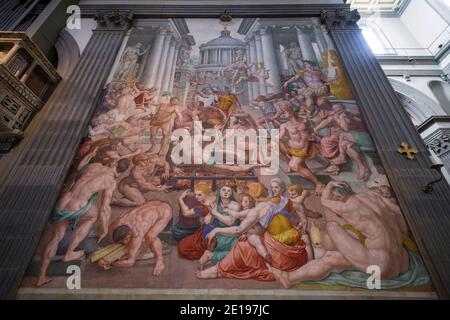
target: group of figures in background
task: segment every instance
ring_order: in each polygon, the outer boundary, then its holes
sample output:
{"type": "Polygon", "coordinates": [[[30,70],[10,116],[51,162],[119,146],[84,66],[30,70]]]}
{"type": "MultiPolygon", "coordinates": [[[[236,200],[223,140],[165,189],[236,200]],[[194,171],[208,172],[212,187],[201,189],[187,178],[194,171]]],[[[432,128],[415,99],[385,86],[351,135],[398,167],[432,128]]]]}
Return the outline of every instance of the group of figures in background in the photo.
{"type": "MultiPolygon", "coordinates": [[[[224,278],[269,281],[277,280],[285,287],[306,283],[366,288],[370,266],[379,267],[383,289],[392,289],[429,285],[429,279],[390,185],[380,166],[374,145],[355,102],[336,52],[332,49],[322,52],[323,64],[304,60],[299,47],[295,42],[284,49],[291,76],[284,78],[281,87],[244,104],[236,87],[253,82],[271,84],[269,72],[262,63],[253,65],[245,54],[213,76],[229,84],[221,87],[211,86],[191,89],[187,100],[154,87],[144,87],[136,78],[138,59],[149,51],[139,42],[124,51],[119,64],[89,127],[89,133],[79,148],[51,218],[50,237],[42,246],[37,286],[45,285],[51,280],[47,275],[47,269],[59,250],[61,240],[71,231],[70,240],[61,259],[66,262],[87,257],[101,269],[132,267],[147,255],[155,260],[153,276],[164,276],[165,264],[179,261],[164,261],[166,248],[178,250],[177,259],[197,261],[198,270],[195,274],[183,276],[204,279],[224,278]],[[278,130],[280,142],[280,167],[277,174],[268,177],[261,174],[262,164],[222,164],[212,157],[207,164],[183,166],[174,164],[170,152],[181,142],[170,139],[174,130],[185,129],[194,134],[194,122],[201,122],[203,129],[255,129],[278,130]],[[171,228],[177,246],[165,244],[159,237],[171,228]],[[93,232],[99,244],[88,250],[81,245],[93,232]]],[[[248,140],[242,150],[234,150],[232,157],[236,159],[239,152],[249,153],[254,146],[248,140]]]]}

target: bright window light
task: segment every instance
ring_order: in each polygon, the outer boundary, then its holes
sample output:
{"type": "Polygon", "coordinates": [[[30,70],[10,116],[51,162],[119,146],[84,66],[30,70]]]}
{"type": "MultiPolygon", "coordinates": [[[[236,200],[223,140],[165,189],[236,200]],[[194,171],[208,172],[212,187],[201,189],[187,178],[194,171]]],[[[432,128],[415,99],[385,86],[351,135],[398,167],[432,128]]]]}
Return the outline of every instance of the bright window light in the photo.
{"type": "Polygon", "coordinates": [[[382,54],[386,53],[386,51],[381,41],[374,31],[372,29],[368,28],[364,28],[362,32],[365,38],[368,43],[374,54],[382,54]]]}

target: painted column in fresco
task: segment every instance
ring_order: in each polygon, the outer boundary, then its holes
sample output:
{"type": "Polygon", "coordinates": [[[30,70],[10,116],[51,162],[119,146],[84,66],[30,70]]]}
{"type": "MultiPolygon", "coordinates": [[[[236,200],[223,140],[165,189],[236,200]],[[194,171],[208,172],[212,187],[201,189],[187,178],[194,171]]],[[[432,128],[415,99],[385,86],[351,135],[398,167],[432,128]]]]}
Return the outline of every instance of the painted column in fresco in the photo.
{"type": "Polygon", "coordinates": [[[170,41],[168,52],[167,59],[163,73],[163,77],[161,87],[161,92],[169,91],[170,80],[171,78],[173,67],[173,62],[175,54],[175,48],[177,44],[175,39],[173,37],[170,41]]]}
{"type": "Polygon", "coordinates": [[[158,68],[162,54],[163,46],[168,30],[161,27],[158,32],[158,33],[152,45],[150,56],[146,64],[145,71],[144,69],[142,82],[145,87],[151,87],[155,86],[156,77],[158,68]]]}
{"type": "Polygon", "coordinates": [[[316,38],[319,49],[321,53],[327,51],[327,42],[324,36],[324,31],[325,33],[324,27],[318,24],[314,24],[313,28],[314,34],[316,38]]]}
{"type": "Polygon", "coordinates": [[[344,65],[354,93],[369,127],[391,184],[399,199],[400,204],[411,229],[416,237],[418,245],[436,289],[441,298],[450,298],[450,270],[448,266],[448,260],[444,259],[450,251],[450,221],[448,213],[450,206],[450,188],[448,184],[442,181],[434,186],[433,194],[425,194],[422,189],[428,183],[437,179],[436,171],[430,169],[431,164],[430,153],[417,131],[373,53],[369,47],[357,25],[360,16],[356,10],[350,12],[342,10],[336,11],[324,11],[321,15],[322,21],[326,26],[344,65]],[[414,160],[408,160],[397,151],[402,142],[406,142],[411,148],[415,148],[419,151],[414,160]]]}
{"type": "MultiPolygon", "coordinates": [[[[247,89],[249,101],[252,101],[254,97],[254,95],[252,89],[252,82],[247,82],[247,89]]],[[[250,46],[248,42],[246,45],[246,56],[247,62],[250,66],[251,62],[250,51],[250,46]]]]}
{"type": "Polygon", "coordinates": [[[25,138],[11,153],[4,157],[0,167],[0,216],[9,222],[8,227],[10,231],[1,233],[0,239],[3,244],[0,255],[9,258],[2,261],[0,272],[0,299],[13,298],[16,290],[35,249],[33,242],[42,231],[48,219],[60,190],[62,181],[67,173],[69,166],[96,106],[97,98],[104,86],[124,37],[132,22],[132,14],[113,14],[109,12],[96,14],[97,25],[76,67],[67,79],[63,79],[42,110],[33,120],[33,125],[28,128],[25,138]],[[16,217],[20,216],[26,216],[26,223],[16,217]]]}
{"type": "Polygon", "coordinates": [[[180,51],[180,45],[179,43],[175,43],[174,53],[173,58],[170,64],[171,67],[170,72],[169,84],[167,90],[171,92],[173,92],[174,81],[178,58],[180,51]]]}
{"type": "Polygon", "coordinates": [[[168,56],[169,52],[170,44],[172,41],[173,36],[171,32],[169,32],[164,39],[163,48],[161,52],[161,57],[159,61],[155,83],[154,85],[159,91],[160,96],[164,93],[163,86],[164,72],[165,74],[166,68],[166,64],[168,60],[168,56]]]}
{"type": "Polygon", "coordinates": [[[260,28],[262,48],[263,52],[265,69],[269,72],[269,76],[268,82],[272,85],[268,89],[269,92],[276,93],[281,91],[281,85],[280,74],[277,61],[276,54],[274,49],[272,36],[271,31],[268,27],[263,27],[265,28],[260,28]]]}
{"type": "MultiPolygon", "coordinates": [[[[250,40],[249,45],[249,49],[250,63],[253,64],[252,71],[252,72],[256,73],[258,68],[258,64],[256,52],[256,44],[254,38],[250,40]]],[[[252,93],[254,98],[258,97],[260,95],[258,82],[252,81],[251,84],[252,93]]]]}
{"type": "MultiPolygon", "coordinates": [[[[262,47],[261,37],[262,36],[257,33],[254,34],[254,39],[256,46],[256,47],[257,68],[261,69],[265,68],[264,63],[264,59],[262,47]]],[[[259,90],[260,94],[265,96],[267,94],[267,90],[265,81],[261,78],[259,80],[259,90]]]]}
{"type": "Polygon", "coordinates": [[[310,36],[309,36],[307,28],[300,26],[296,27],[299,44],[304,60],[314,62],[316,59],[316,57],[310,36]]]}

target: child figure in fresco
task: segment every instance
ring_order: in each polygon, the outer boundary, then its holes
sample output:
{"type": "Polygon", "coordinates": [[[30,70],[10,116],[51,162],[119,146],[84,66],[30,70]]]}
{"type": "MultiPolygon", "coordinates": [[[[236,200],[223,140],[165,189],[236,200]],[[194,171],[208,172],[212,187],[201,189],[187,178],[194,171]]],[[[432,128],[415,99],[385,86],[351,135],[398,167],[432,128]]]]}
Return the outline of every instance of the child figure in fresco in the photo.
{"type": "Polygon", "coordinates": [[[311,192],[307,190],[303,190],[301,186],[297,184],[290,184],[287,189],[287,195],[293,204],[293,208],[298,218],[298,223],[296,223],[297,227],[302,233],[302,234],[306,233],[307,227],[307,217],[310,217],[314,219],[320,218],[322,216],[319,212],[315,212],[310,210],[306,208],[304,203],[307,198],[311,196],[311,192]]]}
{"type": "MultiPolygon", "coordinates": [[[[229,214],[229,216],[219,215],[213,209],[211,214],[216,218],[223,223],[227,225],[233,225],[234,221],[239,220],[241,221],[246,218],[249,210],[255,207],[255,199],[250,195],[245,193],[239,194],[239,201],[242,207],[243,211],[235,211],[231,209],[222,210],[229,214]]],[[[260,224],[258,223],[247,231],[245,235],[241,236],[240,239],[242,241],[248,240],[249,243],[255,248],[259,255],[263,257],[268,263],[272,262],[272,257],[263,243],[261,236],[264,232],[264,230],[260,224]]]]}

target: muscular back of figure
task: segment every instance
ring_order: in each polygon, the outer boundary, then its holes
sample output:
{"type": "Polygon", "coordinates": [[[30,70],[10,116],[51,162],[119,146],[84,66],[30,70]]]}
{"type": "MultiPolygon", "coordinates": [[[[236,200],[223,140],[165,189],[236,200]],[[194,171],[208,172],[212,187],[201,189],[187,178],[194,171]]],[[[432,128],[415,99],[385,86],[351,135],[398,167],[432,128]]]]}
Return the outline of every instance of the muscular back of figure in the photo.
{"type": "Polygon", "coordinates": [[[115,178],[114,171],[111,169],[98,164],[90,164],[86,169],[85,173],[84,173],[73,187],[71,191],[67,192],[58,202],[58,207],[63,210],[76,211],[82,208],[89,200],[93,195],[100,191],[108,188],[111,184],[115,184],[115,178]]]}

